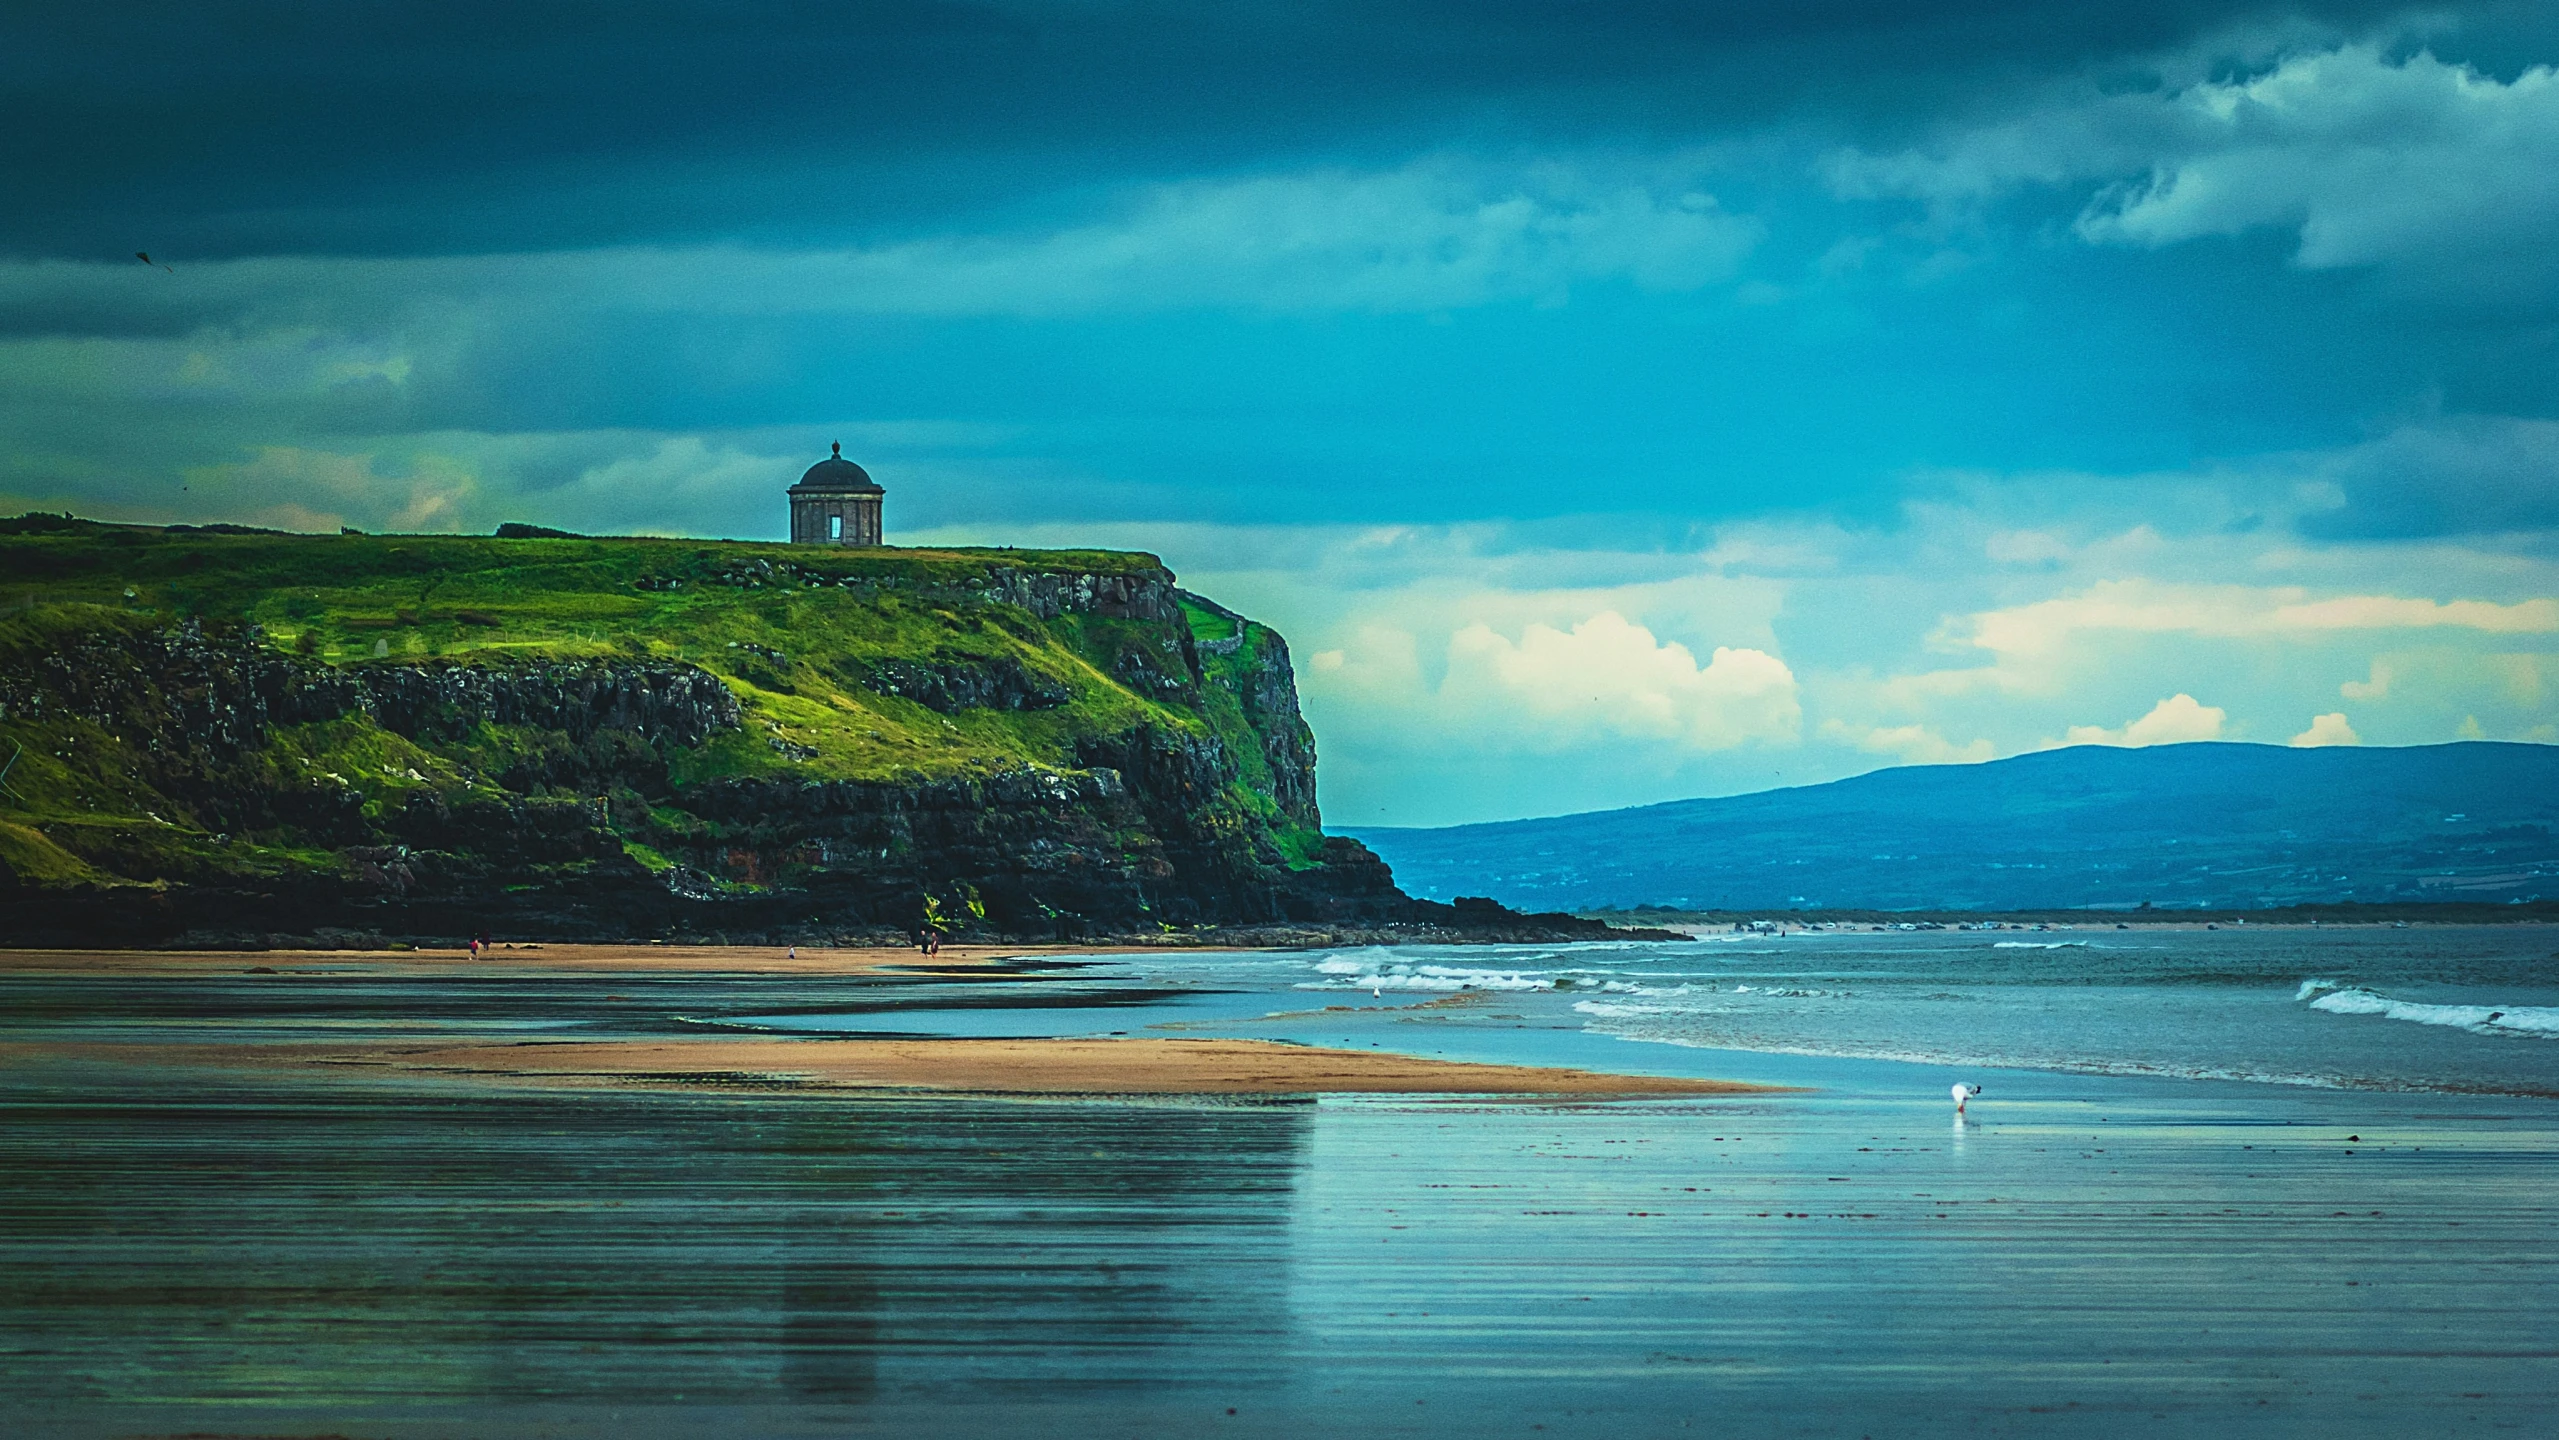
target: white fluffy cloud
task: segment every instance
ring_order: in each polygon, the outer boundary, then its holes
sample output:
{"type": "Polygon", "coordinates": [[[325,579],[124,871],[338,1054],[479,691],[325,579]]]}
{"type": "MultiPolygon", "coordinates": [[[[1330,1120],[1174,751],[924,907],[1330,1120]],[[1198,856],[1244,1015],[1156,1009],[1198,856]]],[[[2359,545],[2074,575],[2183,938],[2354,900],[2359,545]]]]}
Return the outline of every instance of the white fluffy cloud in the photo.
{"type": "Polygon", "coordinates": [[[2117,728],[2083,725],[2069,727],[2066,743],[2141,747],[2221,739],[2228,713],[2221,707],[2202,705],[2190,695],[2182,692],[2161,700],[2145,715],[2117,728]]]}
{"type": "Polygon", "coordinates": [[[1858,727],[1834,718],[1823,721],[1821,732],[1823,738],[1851,745],[1863,753],[1888,756],[1906,764],[1982,763],[1997,757],[1998,751],[1988,739],[1977,738],[1960,746],[1922,724],[1858,727]]]}
{"type": "Polygon", "coordinates": [[[1615,612],[1603,611],[1565,629],[1532,622],[1514,639],[1478,622],[1450,636],[1440,702],[1472,714],[1506,713],[1515,719],[1504,725],[1533,748],[1560,748],[1612,735],[1664,742],[1699,750],[1720,750],[1755,741],[1793,741],[1801,716],[1794,675],[1779,658],[1755,648],[1716,647],[1703,666],[1686,644],[1667,642],[1615,612]]]}
{"type": "Polygon", "coordinates": [[[1981,201],[2020,187],[2098,183],[2074,227],[2090,242],[2151,247],[2275,226],[2298,234],[2297,262],[2311,268],[2391,264],[2460,287],[2507,287],[2520,267],[2547,281],[2555,263],[2547,238],[2559,227],[2559,73],[2539,65],[2502,80],[2422,51],[2405,56],[2369,41],[2288,55],[2249,74],[2110,93],[2092,85],[1995,122],[1955,131],[1928,145],[1893,154],[1840,154],[1830,166],[1834,186],[1849,195],[1909,195],[1946,205],[1981,201]]]}
{"type": "Polygon", "coordinates": [[[2184,585],[2142,579],[2104,580],[2077,592],[1976,614],[1964,622],[1967,643],[2002,656],[2031,661],[2047,659],[2083,642],[2088,632],[2149,632],[2235,638],[2325,631],[2454,628],[2501,634],[2559,633],[2559,598],[2537,597],[2510,602],[2371,594],[2316,595],[2302,586],[2184,585]]]}
{"type": "MultiPolygon", "coordinates": [[[[1348,597],[1334,628],[1290,618],[1302,605],[1328,609],[1346,597],[1267,590],[1258,609],[1309,639],[1326,636],[1338,643],[1304,653],[1300,687],[1325,756],[1328,813],[1344,823],[1440,823],[1631,804],[1717,785],[1711,776],[1736,764],[1754,769],[1800,751],[1802,704],[1794,672],[1773,650],[1750,644],[1717,645],[1701,654],[1614,609],[1591,610],[1587,594],[1477,591],[1453,597],[1423,588],[1380,589],[1348,597]],[[1471,611],[1510,619],[1447,621],[1471,611]],[[1518,620],[1521,611],[1582,617],[1518,620]]],[[[1240,582],[1204,581],[1226,595],[1254,588],[1240,582]]],[[[1717,628],[1746,633],[1758,627],[1729,616],[1717,628]]]]}
{"type": "Polygon", "coordinates": [[[1361,624],[1345,645],[1309,655],[1310,686],[1364,712],[1353,724],[1395,716],[1422,733],[1405,737],[1422,745],[1456,744],[1488,751],[1554,754],[1597,745],[1628,742],[1676,751],[1717,751],[1755,743],[1792,743],[1798,736],[1801,712],[1794,675],[1782,660],[1760,648],[1718,646],[1702,665],[1688,645],[1663,639],[1614,611],[1604,610],[1566,626],[1531,620],[1511,636],[1480,620],[1432,636],[1392,623],[1361,624]]]}
{"type": "Polygon", "coordinates": [[[2313,717],[2308,728],[2290,739],[2289,745],[2296,748],[2309,748],[2358,745],[2362,742],[2343,712],[2330,712],[2313,717]]]}

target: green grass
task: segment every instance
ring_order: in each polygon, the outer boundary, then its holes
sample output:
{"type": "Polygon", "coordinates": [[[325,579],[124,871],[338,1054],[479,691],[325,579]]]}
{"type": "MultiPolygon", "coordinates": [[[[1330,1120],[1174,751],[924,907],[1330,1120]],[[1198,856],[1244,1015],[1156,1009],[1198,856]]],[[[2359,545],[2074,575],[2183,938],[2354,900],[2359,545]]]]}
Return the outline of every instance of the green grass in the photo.
{"type": "Polygon", "coordinates": [[[213,535],[98,526],[67,533],[0,538],[9,583],[0,587],[0,608],[33,594],[48,613],[68,604],[156,621],[184,617],[257,623],[275,648],[341,666],[439,661],[507,665],[553,660],[653,659],[698,665],[721,676],[741,698],[754,744],[716,746],[695,776],[794,771],[825,779],[884,779],[1064,761],[1074,739],[1147,721],[1198,729],[1201,718],[1129,692],[1096,666],[1114,657],[1112,622],[1077,616],[1050,622],[960,594],[998,568],[1139,573],[1161,569],[1153,555],[1095,551],[871,550],[657,539],[501,540],[474,537],[213,535]],[[915,703],[866,691],[851,679],[860,663],[882,659],[984,660],[1005,657],[1073,691],[1065,711],[941,716],[915,703]],[[829,579],[850,578],[868,589],[740,587],[710,583],[721,570],[755,561],[793,563],[829,579]],[[761,741],[770,734],[819,750],[815,761],[791,761],[761,741]],[[677,591],[637,590],[640,581],[676,580],[677,591]],[[774,664],[747,646],[782,652],[787,662],[774,664]]]}
{"type": "MultiPolygon", "coordinates": [[[[719,778],[763,776],[910,783],[1039,767],[1072,768],[1079,742],[1148,724],[1221,739],[1244,773],[1221,803],[1237,824],[1264,827],[1297,864],[1320,842],[1276,814],[1259,737],[1238,704],[1233,684],[1255,649],[1202,658],[1216,684],[1143,693],[1122,678],[1147,666],[1180,676],[1179,623],[1206,640],[1232,637],[1234,622],[1191,606],[1173,625],[1075,614],[1048,620],[986,596],[1007,571],[1163,576],[1154,555],[1101,551],[841,549],[686,539],[220,534],[27,518],[0,523],[0,664],[24,665],[81,637],[140,631],[188,620],[257,626],[272,651],[332,667],[648,660],[697,666],[719,677],[740,701],[744,727],[666,757],[675,788],[719,778]],[[866,686],[867,666],[889,660],[952,666],[1008,666],[1068,697],[1054,709],[937,711],[866,686]]],[[[118,736],[88,721],[0,716],[0,760],[15,741],[28,747],[0,804],[0,862],[25,879],[66,884],[111,873],[177,876],[213,869],[278,873],[339,863],[287,826],[216,838],[204,820],[135,779],[143,736],[118,736]]],[[[369,821],[429,790],[456,802],[496,794],[494,779],[533,739],[488,725],[454,742],[410,742],[356,715],[317,724],[272,727],[266,744],[241,762],[263,785],[352,791],[369,821]]],[[[654,870],[670,863],[635,834],[625,852],[654,870]]],[[[662,834],[692,823],[679,808],[656,823],[662,834]]]]}

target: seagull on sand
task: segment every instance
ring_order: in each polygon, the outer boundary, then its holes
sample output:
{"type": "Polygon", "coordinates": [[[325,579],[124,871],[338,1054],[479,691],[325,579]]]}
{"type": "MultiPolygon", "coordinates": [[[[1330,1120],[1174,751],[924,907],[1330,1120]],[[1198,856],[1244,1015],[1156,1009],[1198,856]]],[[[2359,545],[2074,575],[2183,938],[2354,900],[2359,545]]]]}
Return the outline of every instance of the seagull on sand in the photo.
{"type": "Polygon", "coordinates": [[[1952,1085],[1952,1095],[1958,1115],[1965,1113],[1968,1099],[1981,1093],[1982,1086],[1976,1084],[1958,1083],[1952,1085]]]}

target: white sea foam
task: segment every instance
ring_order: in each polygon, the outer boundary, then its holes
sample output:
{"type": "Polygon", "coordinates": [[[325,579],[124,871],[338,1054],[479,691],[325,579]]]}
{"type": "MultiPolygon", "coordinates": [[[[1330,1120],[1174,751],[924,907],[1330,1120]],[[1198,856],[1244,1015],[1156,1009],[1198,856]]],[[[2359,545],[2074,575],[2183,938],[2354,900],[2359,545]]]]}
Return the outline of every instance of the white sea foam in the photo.
{"type": "Polygon", "coordinates": [[[1405,963],[1365,966],[1340,959],[1329,959],[1316,965],[1318,972],[1334,978],[1296,987],[1303,989],[1369,989],[1375,991],[1442,993],[1466,990],[1517,991],[1552,989],[1555,983],[1552,977],[1507,970],[1405,963]]]}
{"type": "Polygon", "coordinates": [[[2374,1016],[2405,1022],[2464,1029],[2483,1034],[2493,1033],[2559,1038],[2559,1007],[2436,1004],[2398,999],[2364,988],[2321,979],[2303,981],[2295,1000],[2307,1002],[2312,1009],[2339,1015],[2374,1016]]]}
{"type": "Polygon", "coordinates": [[[1394,953],[1384,947],[1370,947],[1364,950],[1341,955],[1330,956],[1316,962],[1315,968],[1320,974],[1353,975],[1379,970],[1395,964],[1394,953]]]}
{"type": "MultiPolygon", "coordinates": [[[[1410,952],[1374,946],[1362,950],[1331,953],[1311,960],[1309,967],[1319,979],[1294,986],[1299,989],[1357,989],[1437,993],[1470,989],[1507,991],[1574,989],[1626,994],[1678,993],[1688,989],[1687,980],[1713,978],[1707,972],[1618,969],[1570,962],[1588,957],[1554,950],[1481,951],[1489,958],[1515,962],[1507,966],[1427,963],[1410,952]]],[[[1571,949],[1584,952],[1594,947],[1580,946],[1571,949]]]]}
{"type": "Polygon", "coordinates": [[[1667,1013],[1665,1007],[1619,1002],[1584,1000],[1576,1003],[1572,1008],[1577,1012],[1604,1018],[1623,1018],[1667,1013]]]}

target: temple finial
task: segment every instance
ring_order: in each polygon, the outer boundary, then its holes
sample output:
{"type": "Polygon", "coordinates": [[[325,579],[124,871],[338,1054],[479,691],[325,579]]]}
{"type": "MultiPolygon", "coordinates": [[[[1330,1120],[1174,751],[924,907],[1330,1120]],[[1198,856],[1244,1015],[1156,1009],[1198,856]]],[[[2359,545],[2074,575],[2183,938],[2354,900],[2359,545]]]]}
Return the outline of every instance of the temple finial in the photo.
{"type": "Polygon", "coordinates": [[[833,442],[831,446],[832,453],[840,459],[841,449],[840,442],[833,442]]]}

